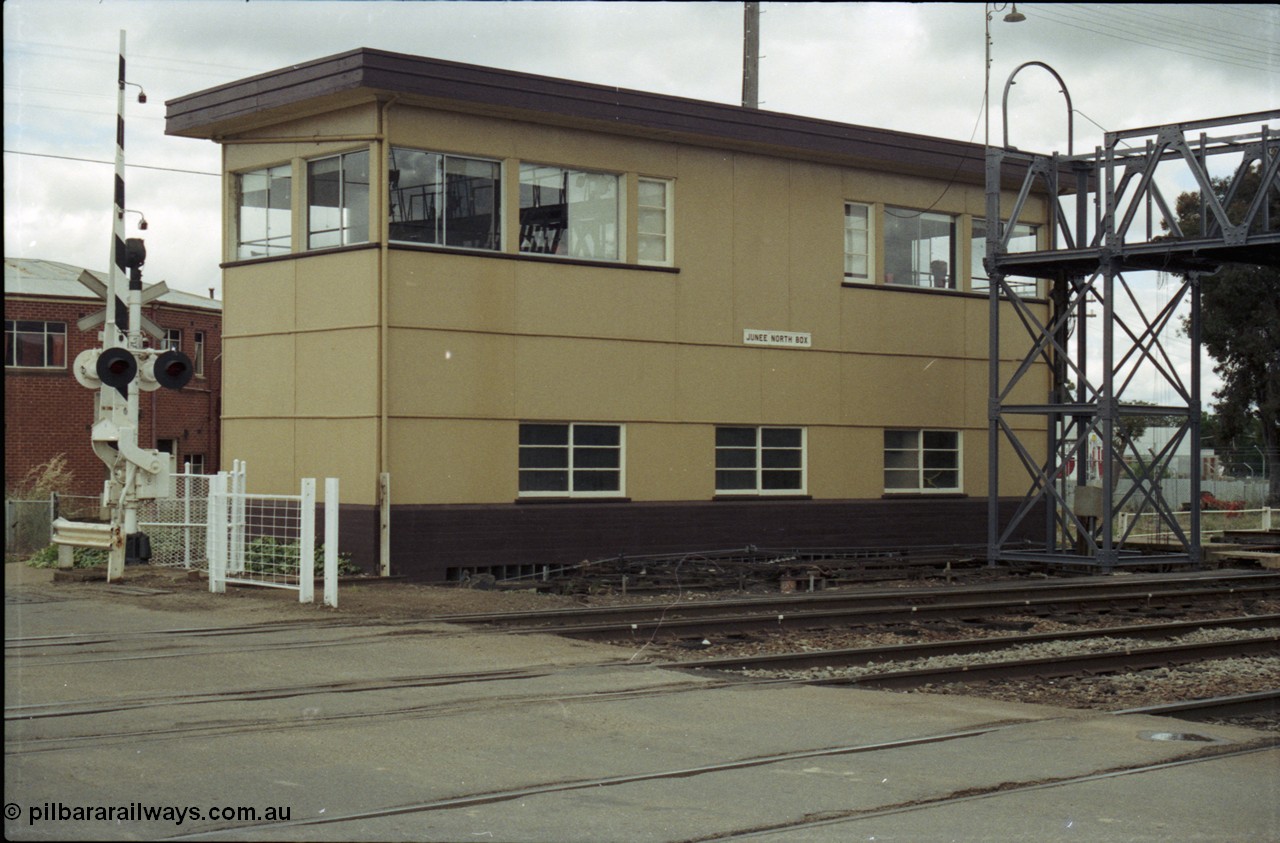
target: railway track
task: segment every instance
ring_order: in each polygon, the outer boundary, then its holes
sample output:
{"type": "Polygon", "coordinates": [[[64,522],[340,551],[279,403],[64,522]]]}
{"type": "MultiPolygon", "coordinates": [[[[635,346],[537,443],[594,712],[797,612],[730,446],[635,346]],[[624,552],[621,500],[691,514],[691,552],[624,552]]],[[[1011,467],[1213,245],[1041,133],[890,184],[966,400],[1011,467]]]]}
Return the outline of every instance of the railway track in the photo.
{"type": "Polygon", "coordinates": [[[928,603],[923,596],[908,595],[897,600],[879,595],[864,601],[856,595],[828,601],[768,602],[734,614],[715,604],[681,604],[665,614],[651,607],[639,617],[629,607],[620,620],[590,623],[600,616],[598,609],[572,619],[570,623],[551,624],[535,622],[554,618],[524,618],[525,624],[513,625],[514,618],[475,620],[468,623],[501,624],[511,632],[552,634],[587,640],[627,642],[704,638],[711,636],[762,631],[861,628],[936,621],[985,621],[1009,615],[1061,618],[1081,614],[1118,617],[1168,615],[1221,607],[1227,602],[1270,599],[1280,595],[1280,579],[1229,587],[1097,588],[1091,592],[1052,587],[1037,591],[1029,590],[1010,595],[995,590],[985,597],[944,593],[928,603]]]}

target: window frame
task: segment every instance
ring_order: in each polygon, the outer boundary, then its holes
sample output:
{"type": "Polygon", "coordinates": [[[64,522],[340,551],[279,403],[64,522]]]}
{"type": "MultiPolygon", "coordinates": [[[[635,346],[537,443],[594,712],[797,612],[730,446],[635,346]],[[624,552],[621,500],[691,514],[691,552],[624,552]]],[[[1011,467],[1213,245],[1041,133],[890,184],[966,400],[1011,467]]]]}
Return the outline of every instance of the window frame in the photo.
{"type": "Polygon", "coordinates": [[[527,421],[518,425],[517,495],[519,499],[616,499],[626,497],[626,424],[610,422],[563,422],[527,421]],[[581,490],[575,488],[576,475],[582,472],[617,472],[618,483],[617,489],[581,490]],[[522,479],[526,472],[561,472],[565,474],[565,489],[524,489],[522,479]],[[525,427],[566,428],[566,438],[563,444],[540,444],[523,442],[525,427]],[[542,451],[564,449],[565,462],[564,466],[523,466],[525,449],[536,449],[542,451]],[[576,442],[576,433],[579,428],[611,428],[617,431],[617,445],[606,445],[576,442]],[[578,450],[597,450],[614,449],[617,453],[616,466],[586,466],[577,463],[581,456],[578,450]]]}
{"type": "Polygon", "coordinates": [[[370,224],[373,193],[372,156],[368,146],[344,152],[307,159],[305,163],[306,183],[306,251],[312,251],[349,246],[372,242],[373,232],[370,224]],[[316,193],[314,167],[334,160],[338,162],[338,189],[337,204],[331,208],[337,211],[339,221],[337,227],[316,228],[315,209],[331,207],[317,205],[312,201],[316,193]],[[361,183],[347,178],[347,159],[364,156],[366,181],[361,183]],[[355,199],[349,203],[353,185],[364,185],[364,198],[361,206],[357,190],[355,199]],[[315,244],[317,237],[335,234],[339,242],[315,244]]]}
{"type": "Polygon", "coordinates": [[[636,215],[637,219],[637,264],[645,266],[662,266],[669,267],[674,265],[674,179],[638,176],[637,181],[636,215]],[[647,205],[643,203],[644,184],[660,185],[663,190],[663,206],[647,205]],[[661,238],[663,253],[663,259],[646,259],[641,255],[647,238],[661,238]],[[655,213],[660,210],[663,217],[663,231],[659,233],[643,231],[646,213],[655,213]]]}
{"type": "Polygon", "coordinates": [[[725,424],[715,426],[714,488],[716,497],[807,496],[807,427],[788,425],[737,425],[725,424]],[[765,487],[765,473],[781,471],[799,473],[799,488],[765,487]],[[742,472],[753,471],[754,477],[752,488],[726,488],[721,486],[721,472],[742,472]],[[793,431],[799,434],[799,446],[765,445],[765,431],[793,431]],[[799,454],[799,466],[766,466],[766,452],[780,452],[796,450],[799,454]],[[754,431],[754,445],[730,444],[722,445],[719,440],[721,431],[754,431]],[[754,465],[748,466],[722,465],[721,455],[731,451],[743,452],[748,450],[754,450],[754,465]]]}
{"type": "Polygon", "coordinates": [[[193,368],[193,373],[195,377],[201,378],[205,377],[204,361],[204,357],[206,337],[206,332],[202,331],[194,331],[193,344],[193,353],[191,357],[193,368]]]}
{"type": "Polygon", "coordinates": [[[236,260],[260,259],[293,253],[293,170],[291,163],[234,173],[235,241],[234,252],[236,260]],[[257,240],[244,240],[245,223],[244,184],[245,177],[260,176],[266,179],[266,204],[262,206],[249,206],[261,211],[264,237],[257,240]],[[272,207],[273,193],[272,186],[282,181],[286,204],[284,208],[272,207]],[[281,234],[272,234],[272,219],[280,219],[282,215],[271,215],[272,210],[284,211],[285,231],[281,234]],[[248,254],[244,252],[254,244],[260,244],[264,251],[260,254],[248,254]]]}
{"type": "MultiPolygon", "coordinates": [[[[503,164],[501,160],[482,156],[458,154],[407,146],[392,146],[388,152],[387,182],[389,196],[394,204],[396,193],[412,189],[399,184],[399,168],[391,167],[391,158],[397,152],[436,156],[435,168],[437,181],[432,194],[438,207],[444,208],[437,226],[438,238],[429,241],[398,238],[394,234],[395,219],[388,219],[388,243],[485,252],[501,252],[503,248],[503,164]],[[492,188],[493,192],[491,217],[492,221],[488,246],[462,245],[450,242],[450,175],[449,166],[451,161],[477,162],[493,167],[492,188]],[[392,183],[393,173],[397,173],[396,184],[392,183]]],[[[424,191],[424,208],[426,195],[424,191]]]]}
{"type": "Polygon", "coordinates": [[[964,464],[963,431],[956,429],[928,428],[885,428],[882,452],[882,475],[884,494],[889,495],[962,494],[964,489],[964,464]],[[955,472],[956,483],[954,487],[927,485],[926,474],[930,472],[955,472]],[[903,473],[909,470],[915,472],[914,486],[889,486],[889,472],[903,473]],[[896,447],[890,448],[889,438],[891,434],[900,434],[915,433],[915,443],[912,448],[896,447]],[[954,447],[930,447],[926,445],[926,434],[942,434],[954,437],[954,447]],[[955,466],[928,466],[926,455],[931,454],[954,454],[955,466]],[[914,455],[914,466],[890,465],[890,452],[914,455]]]}
{"type": "Polygon", "coordinates": [[[68,344],[67,323],[55,320],[23,319],[5,319],[5,369],[54,370],[67,368],[68,344]],[[37,365],[19,363],[19,335],[40,335],[40,354],[42,362],[37,365]],[[38,324],[42,326],[38,331],[32,328],[22,329],[20,326],[25,324],[31,325],[38,324]],[[50,326],[57,326],[61,329],[50,331],[50,326]],[[60,346],[54,339],[61,335],[60,346]],[[55,359],[60,351],[61,363],[55,359]]]}
{"type": "MultiPolygon", "coordinates": [[[[986,221],[984,217],[973,216],[970,222],[970,292],[989,293],[989,279],[982,261],[985,256],[986,244],[986,221]],[[980,225],[983,231],[981,237],[976,233],[980,225]]],[[[1018,240],[1028,238],[1032,239],[1032,249],[1013,248],[1009,252],[1038,251],[1040,225],[1031,223],[1015,223],[1013,227],[1025,229],[1023,233],[1015,233],[1010,239],[1011,246],[1018,240]]],[[[1020,280],[1008,282],[1010,286],[1021,296],[1035,297],[1039,292],[1039,281],[1034,279],[1030,281],[1020,280]]],[[[1007,227],[1009,221],[1003,221],[1007,227]]]]}
{"type": "Polygon", "coordinates": [[[918,210],[896,206],[885,206],[883,227],[885,268],[883,275],[885,285],[936,289],[959,290],[957,263],[960,215],[928,210],[918,210]],[[896,234],[890,220],[915,221],[916,232],[907,242],[909,265],[906,269],[909,280],[897,279],[898,267],[889,265],[896,259],[897,250],[890,241],[890,237],[896,234]],[[925,222],[946,223],[948,227],[947,237],[949,244],[947,259],[943,261],[929,248],[927,257],[923,255],[919,245],[938,238],[922,236],[921,224],[925,222]],[[943,283],[939,284],[934,266],[939,263],[945,263],[943,283]],[[918,264],[923,257],[929,261],[929,267],[927,272],[918,264]]]}
{"type": "Polygon", "coordinates": [[[844,261],[843,284],[875,284],[876,241],[875,206],[871,203],[846,200],[844,204],[844,245],[843,249],[844,261]],[[866,240],[866,250],[860,254],[849,249],[850,221],[850,210],[855,207],[860,208],[865,212],[866,227],[862,229],[866,240]],[[861,275],[849,272],[849,261],[851,256],[860,257],[866,261],[866,273],[861,275]]]}
{"type": "MultiPolygon", "coordinates": [[[[518,225],[516,248],[518,254],[573,260],[613,263],[626,265],[625,222],[626,205],[625,174],[620,172],[574,168],[553,164],[519,160],[518,196],[514,210],[518,225]],[[604,177],[613,179],[612,255],[575,253],[573,206],[587,203],[572,200],[569,193],[578,186],[570,186],[570,177],[604,177]],[[563,178],[563,216],[560,232],[554,236],[550,244],[539,247],[535,241],[548,236],[545,232],[535,228],[555,229],[543,223],[529,221],[538,215],[531,212],[542,208],[553,209],[562,205],[526,204],[525,187],[531,188],[530,201],[537,197],[532,190],[550,189],[535,181],[526,181],[526,173],[534,179],[544,179],[552,176],[550,172],[538,174],[539,170],[560,172],[563,178]]],[[[609,243],[609,233],[604,233],[601,240],[609,243]]],[[[543,213],[549,219],[553,219],[552,215],[543,213]]]]}

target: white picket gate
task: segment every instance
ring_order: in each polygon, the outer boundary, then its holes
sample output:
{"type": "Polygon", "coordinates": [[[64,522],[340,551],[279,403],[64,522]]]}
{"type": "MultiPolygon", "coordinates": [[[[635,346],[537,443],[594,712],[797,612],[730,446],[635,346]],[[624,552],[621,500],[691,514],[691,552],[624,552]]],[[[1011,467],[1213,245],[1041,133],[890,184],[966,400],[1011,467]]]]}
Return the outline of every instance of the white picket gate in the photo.
{"type": "MultiPolygon", "coordinates": [[[[227,583],[297,590],[300,602],[314,602],[316,554],[316,481],[312,478],[302,479],[299,495],[249,495],[245,489],[245,472],[241,464],[232,471],[221,473],[210,480],[207,529],[210,591],[217,593],[225,592],[227,583]]],[[[323,603],[337,607],[338,483],[336,477],[325,480],[323,570],[323,603]]]]}
{"type": "MultiPolygon", "coordinates": [[[[138,526],[151,538],[151,565],[208,571],[211,592],[222,593],[228,582],[297,590],[300,602],[314,602],[316,555],[316,480],[304,478],[298,495],[254,495],[248,493],[246,465],[237,459],[231,470],[212,475],[174,474],[172,497],[142,502],[138,526]]],[[[331,478],[325,481],[323,556],[323,603],[337,606],[338,480],[331,478]]]]}

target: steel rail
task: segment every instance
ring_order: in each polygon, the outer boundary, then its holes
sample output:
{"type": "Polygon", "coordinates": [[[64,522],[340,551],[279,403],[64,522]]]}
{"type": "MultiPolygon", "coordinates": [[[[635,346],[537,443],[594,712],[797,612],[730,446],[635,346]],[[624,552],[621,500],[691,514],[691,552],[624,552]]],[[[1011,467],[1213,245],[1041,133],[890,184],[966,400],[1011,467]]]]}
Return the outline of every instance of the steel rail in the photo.
{"type": "Polygon", "coordinates": [[[1005,635],[900,645],[893,645],[678,661],[663,663],[662,667],[681,669],[712,670],[786,670],[854,666],[939,656],[971,654],[1051,642],[1087,640],[1097,638],[1146,638],[1171,637],[1202,629],[1280,628],[1280,613],[1198,621],[1181,621],[1169,623],[1130,625],[1026,635],[1005,635]]]}
{"type": "Polygon", "coordinates": [[[1236,573],[1219,576],[1128,578],[1121,582],[1099,579],[1000,584],[996,583],[969,586],[806,593],[788,595],[693,602],[675,601],[669,604],[655,603],[512,612],[458,614],[434,616],[431,620],[448,623],[501,625],[562,620],[581,622],[593,620],[609,621],[662,616],[666,618],[727,614],[735,610],[765,610],[784,609],[792,611],[806,607],[856,607],[891,606],[961,602],[966,598],[1002,596],[1012,599],[1030,599],[1041,595],[1140,594],[1169,591],[1164,586],[1211,590],[1230,593],[1232,589],[1280,583],[1280,573],[1236,573]]]}
{"type": "Polygon", "coordinates": [[[1265,715],[1274,718],[1280,713],[1280,688],[1258,692],[1181,701],[1126,709],[1111,712],[1116,715],[1137,714],[1174,717],[1179,719],[1197,721],[1254,715],[1265,715]]]}
{"type": "Polygon", "coordinates": [[[836,677],[808,680],[808,684],[904,689],[930,684],[970,684],[992,680],[1025,679],[1054,679],[1083,674],[1091,675],[1127,672],[1192,663],[1206,660],[1255,655],[1274,655],[1280,652],[1280,631],[1268,636],[1141,648],[1127,648],[1113,651],[1051,656],[1008,661],[994,661],[953,666],[882,672],[851,677],[836,677]]]}
{"type": "Polygon", "coordinates": [[[713,615],[705,617],[676,617],[597,624],[513,627],[509,631],[521,634],[542,633],[582,639],[607,641],[707,637],[731,631],[769,631],[897,624],[931,620],[986,620],[1003,615],[1052,614],[1059,615],[1069,611],[1115,610],[1138,606],[1148,610],[1186,607],[1198,601],[1219,601],[1223,598],[1258,598],[1276,595],[1278,586],[1272,584],[1250,588],[1234,588],[1227,591],[1210,589],[1107,593],[1084,597],[1052,595],[1038,598],[991,600],[967,603],[940,602],[932,605],[895,605],[867,608],[830,608],[817,610],[773,611],[743,615],[713,615]]]}

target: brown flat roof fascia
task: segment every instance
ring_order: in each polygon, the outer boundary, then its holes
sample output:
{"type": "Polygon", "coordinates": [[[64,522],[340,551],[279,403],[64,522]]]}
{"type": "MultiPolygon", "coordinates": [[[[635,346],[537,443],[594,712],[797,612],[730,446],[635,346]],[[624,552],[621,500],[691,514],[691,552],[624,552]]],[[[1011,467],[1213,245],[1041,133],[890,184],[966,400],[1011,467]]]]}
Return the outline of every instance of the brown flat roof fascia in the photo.
{"type": "Polygon", "coordinates": [[[306,101],[323,101],[367,89],[370,99],[393,95],[424,100],[455,111],[493,111],[533,122],[570,122],[597,130],[764,151],[787,156],[818,159],[939,176],[981,184],[985,176],[983,146],[959,141],[530,74],[362,48],[190,94],[167,102],[166,134],[213,139],[238,134],[280,119],[292,119],[306,101]]]}

